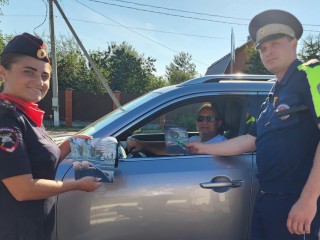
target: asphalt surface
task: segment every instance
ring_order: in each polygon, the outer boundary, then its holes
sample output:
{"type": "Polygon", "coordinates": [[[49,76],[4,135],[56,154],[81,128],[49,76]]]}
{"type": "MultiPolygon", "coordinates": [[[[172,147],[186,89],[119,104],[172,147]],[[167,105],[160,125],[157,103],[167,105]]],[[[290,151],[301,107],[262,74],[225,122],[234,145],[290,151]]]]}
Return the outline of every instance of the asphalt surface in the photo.
{"type": "Polygon", "coordinates": [[[61,129],[63,130],[47,130],[47,131],[51,137],[52,138],[68,137],[76,134],[78,131],[69,130],[65,130],[61,129]]]}

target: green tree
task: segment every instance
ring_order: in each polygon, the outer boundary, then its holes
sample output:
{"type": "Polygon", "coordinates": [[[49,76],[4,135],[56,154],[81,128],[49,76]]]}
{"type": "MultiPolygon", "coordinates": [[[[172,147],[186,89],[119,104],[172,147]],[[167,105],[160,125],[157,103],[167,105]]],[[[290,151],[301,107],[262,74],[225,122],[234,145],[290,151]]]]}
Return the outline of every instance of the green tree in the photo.
{"type": "Polygon", "coordinates": [[[244,71],[245,73],[254,74],[262,74],[266,75],[273,74],[266,69],[261,61],[259,51],[253,46],[251,47],[246,47],[245,51],[247,58],[246,64],[248,69],[244,71]]]}
{"type": "Polygon", "coordinates": [[[105,91],[102,85],[99,81],[95,74],[91,72],[86,59],[84,55],[81,53],[80,48],[73,38],[70,37],[60,36],[60,38],[56,43],[56,52],[57,68],[59,85],[59,89],[71,88],[75,90],[80,91],[95,93],[100,93],[105,91]]]}
{"type": "Polygon", "coordinates": [[[0,15],[3,15],[2,11],[1,6],[5,6],[4,5],[9,3],[9,0],[0,0],[0,15]]]}
{"type": "Polygon", "coordinates": [[[298,55],[301,60],[305,62],[311,59],[316,59],[320,60],[320,34],[316,35],[309,35],[305,38],[302,41],[302,45],[298,55]]]}
{"type": "Polygon", "coordinates": [[[161,76],[158,77],[153,75],[151,75],[148,77],[149,83],[147,87],[146,86],[145,92],[149,92],[158,88],[164,87],[168,85],[167,81],[161,76]]]}
{"type": "Polygon", "coordinates": [[[174,55],[173,63],[172,61],[169,65],[170,66],[166,66],[166,76],[167,80],[170,85],[175,84],[177,84],[193,78],[198,74],[196,71],[196,66],[195,64],[190,61],[192,61],[192,57],[189,53],[181,52],[176,55],[174,55]]]}
{"type": "Polygon", "coordinates": [[[124,42],[118,45],[113,42],[108,45],[108,49],[103,52],[96,52],[92,53],[93,58],[96,64],[100,67],[101,71],[104,75],[108,81],[109,86],[113,90],[118,90],[124,93],[137,93],[141,94],[146,92],[151,89],[156,83],[160,83],[154,75],[155,68],[154,64],[156,60],[150,57],[146,58],[138,53],[132,46],[124,42]]]}
{"type": "Polygon", "coordinates": [[[13,39],[15,35],[9,34],[2,34],[1,29],[0,32],[0,54],[4,49],[4,48],[8,43],[9,41],[13,39]]]}
{"type": "MultiPolygon", "coordinates": [[[[0,32],[0,53],[2,53],[4,49],[4,48],[8,42],[13,36],[9,35],[5,36],[3,35],[1,29],[0,32]]],[[[2,85],[2,81],[0,78],[0,86],[2,85]]]]}
{"type": "Polygon", "coordinates": [[[1,54],[4,49],[5,45],[6,44],[5,39],[1,31],[0,32],[0,52],[1,54]]]}

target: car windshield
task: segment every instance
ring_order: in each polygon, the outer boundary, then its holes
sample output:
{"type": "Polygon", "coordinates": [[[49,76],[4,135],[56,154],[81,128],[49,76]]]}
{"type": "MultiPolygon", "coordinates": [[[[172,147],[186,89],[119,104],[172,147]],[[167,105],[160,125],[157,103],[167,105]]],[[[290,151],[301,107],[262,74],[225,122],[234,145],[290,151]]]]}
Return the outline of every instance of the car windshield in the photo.
{"type": "Polygon", "coordinates": [[[100,130],[121,116],[140,105],[152,99],[161,94],[162,93],[156,92],[151,92],[135,99],[115,110],[107,114],[89,125],[82,130],[81,129],[81,134],[92,135],[96,132],[100,130]]]}

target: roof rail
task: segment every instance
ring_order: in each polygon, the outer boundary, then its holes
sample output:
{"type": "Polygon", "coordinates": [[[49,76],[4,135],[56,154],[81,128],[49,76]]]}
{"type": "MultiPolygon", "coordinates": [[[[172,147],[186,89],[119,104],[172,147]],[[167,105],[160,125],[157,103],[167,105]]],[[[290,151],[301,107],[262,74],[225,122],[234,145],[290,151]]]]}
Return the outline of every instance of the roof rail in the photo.
{"type": "Polygon", "coordinates": [[[217,83],[221,81],[235,81],[239,80],[246,81],[268,81],[273,80],[277,77],[274,75],[263,75],[243,74],[219,74],[217,75],[208,75],[201,77],[188,80],[182,83],[178,84],[180,86],[203,83],[217,83]]]}

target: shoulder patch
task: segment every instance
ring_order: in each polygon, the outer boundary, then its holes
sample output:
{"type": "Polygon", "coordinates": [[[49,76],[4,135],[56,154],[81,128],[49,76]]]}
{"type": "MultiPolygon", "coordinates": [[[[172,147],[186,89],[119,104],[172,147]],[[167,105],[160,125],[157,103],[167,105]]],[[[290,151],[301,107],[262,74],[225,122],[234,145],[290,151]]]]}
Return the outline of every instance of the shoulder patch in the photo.
{"type": "Polygon", "coordinates": [[[10,101],[6,99],[0,99],[0,107],[6,108],[6,109],[14,111],[16,110],[16,108],[15,104],[10,101]]]}
{"type": "Polygon", "coordinates": [[[14,152],[17,147],[19,143],[19,140],[17,132],[13,128],[5,127],[0,127],[0,150],[8,152],[14,152]]]}

